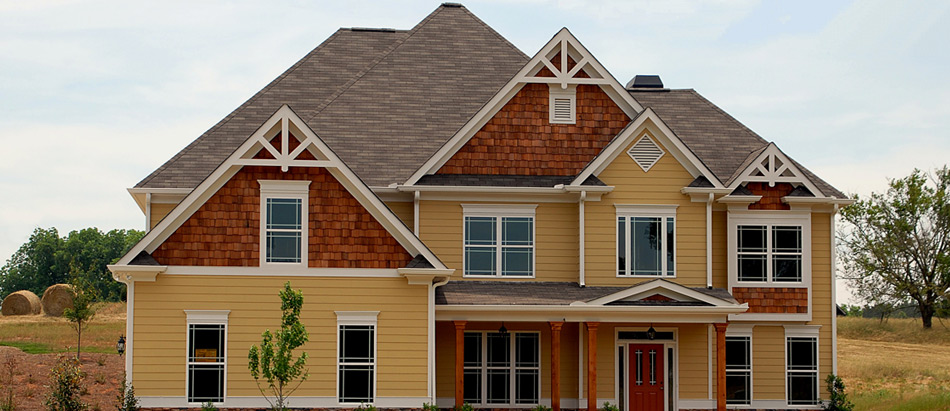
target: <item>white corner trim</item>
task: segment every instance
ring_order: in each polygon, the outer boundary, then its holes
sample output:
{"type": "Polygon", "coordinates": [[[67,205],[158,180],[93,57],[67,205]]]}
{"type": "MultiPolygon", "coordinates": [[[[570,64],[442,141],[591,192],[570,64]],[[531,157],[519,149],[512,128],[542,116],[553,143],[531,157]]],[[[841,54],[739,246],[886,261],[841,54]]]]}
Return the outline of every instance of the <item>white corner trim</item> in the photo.
{"type": "Polygon", "coordinates": [[[227,324],[230,310],[184,310],[187,319],[187,323],[192,324],[192,323],[211,324],[227,324]]]}
{"type": "Polygon", "coordinates": [[[337,317],[337,324],[354,325],[376,325],[378,322],[379,311],[334,311],[337,317]]]}

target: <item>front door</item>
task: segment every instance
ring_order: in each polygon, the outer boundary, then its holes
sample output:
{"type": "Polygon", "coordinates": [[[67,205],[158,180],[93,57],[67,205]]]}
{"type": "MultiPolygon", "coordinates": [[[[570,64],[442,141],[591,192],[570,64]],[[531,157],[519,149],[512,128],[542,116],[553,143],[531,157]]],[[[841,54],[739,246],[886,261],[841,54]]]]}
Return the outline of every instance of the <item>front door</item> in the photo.
{"type": "Polygon", "coordinates": [[[660,344],[631,344],[629,350],[630,361],[629,366],[629,411],[664,411],[664,364],[663,360],[664,346],[660,344]]]}

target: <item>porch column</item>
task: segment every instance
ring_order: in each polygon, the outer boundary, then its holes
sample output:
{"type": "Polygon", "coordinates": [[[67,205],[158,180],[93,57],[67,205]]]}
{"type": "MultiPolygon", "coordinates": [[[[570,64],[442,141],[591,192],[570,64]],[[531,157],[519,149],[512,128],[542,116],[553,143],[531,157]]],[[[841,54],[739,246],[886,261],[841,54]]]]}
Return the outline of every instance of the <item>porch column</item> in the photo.
{"type": "Polygon", "coordinates": [[[467,321],[453,321],[456,332],[456,347],[455,378],[455,406],[458,408],[463,405],[464,397],[464,332],[467,321]]]}
{"type": "Polygon", "coordinates": [[[714,325],[716,332],[716,388],[716,397],[717,411],[725,411],[726,409],[726,347],[726,343],[725,336],[728,323],[716,323],[714,325]]]}
{"type": "Polygon", "coordinates": [[[588,350],[587,397],[587,411],[597,411],[597,396],[596,392],[597,388],[597,329],[600,322],[587,322],[588,338],[588,350]]]}
{"type": "Polygon", "coordinates": [[[551,333],[551,397],[552,411],[560,411],[560,366],[561,344],[561,330],[564,322],[549,322],[551,333]]]}

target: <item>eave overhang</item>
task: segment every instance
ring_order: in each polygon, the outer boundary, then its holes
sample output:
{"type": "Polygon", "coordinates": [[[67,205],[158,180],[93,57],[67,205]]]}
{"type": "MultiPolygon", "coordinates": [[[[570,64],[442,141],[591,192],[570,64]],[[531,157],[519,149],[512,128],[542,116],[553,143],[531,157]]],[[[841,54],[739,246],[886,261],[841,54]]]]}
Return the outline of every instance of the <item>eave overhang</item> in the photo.
{"type": "Polygon", "coordinates": [[[561,321],[648,322],[691,323],[710,323],[726,321],[730,314],[739,314],[748,310],[748,304],[743,304],[726,307],[708,306],[600,306],[578,305],[436,305],[436,321],[462,320],[475,321],[561,321]]]}

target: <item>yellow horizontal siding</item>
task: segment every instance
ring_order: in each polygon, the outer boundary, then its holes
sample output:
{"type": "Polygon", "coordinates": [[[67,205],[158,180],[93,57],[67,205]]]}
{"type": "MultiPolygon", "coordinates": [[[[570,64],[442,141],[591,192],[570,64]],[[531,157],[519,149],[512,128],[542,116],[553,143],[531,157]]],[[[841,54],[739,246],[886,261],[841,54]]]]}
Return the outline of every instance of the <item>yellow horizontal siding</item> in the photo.
{"type": "Polygon", "coordinates": [[[411,229],[413,229],[414,221],[414,205],[412,201],[406,202],[391,201],[385,203],[405,225],[411,229]]]}
{"type": "Polygon", "coordinates": [[[137,393],[149,396],[183,396],[185,391],[186,309],[209,310],[230,310],[227,332],[227,354],[228,396],[257,396],[259,392],[247,369],[247,353],[251,345],[259,344],[264,329],[277,330],[280,325],[280,301],[277,293],[289,279],[293,288],[303,290],[305,303],[300,315],[310,335],[310,341],[297,351],[309,353],[308,367],[311,376],[294,395],[301,396],[336,396],[337,311],[379,311],[377,330],[377,396],[425,396],[427,372],[427,287],[409,286],[404,278],[300,278],[252,276],[205,276],[159,275],[154,283],[138,282],[135,287],[133,360],[133,374],[137,393]]]}
{"type": "Polygon", "coordinates": [[[150,225],[149,229],[153,228],[167,215],[178,205],[176,204],[158,204],[152,203],[150,206],[150,225]]]}

